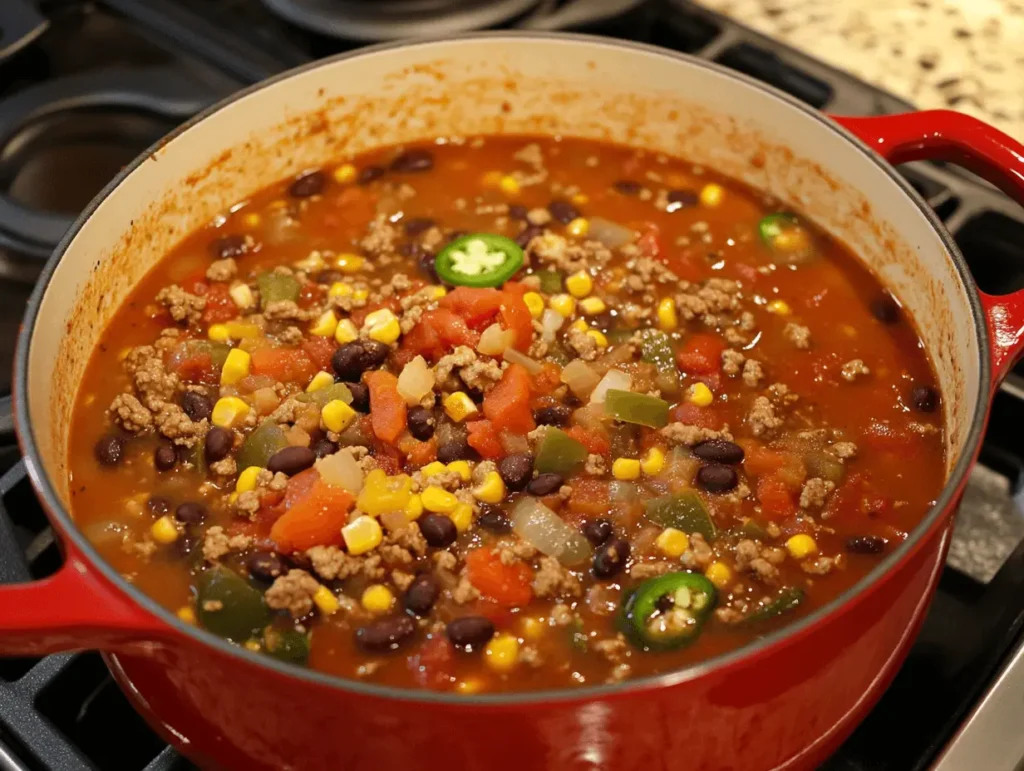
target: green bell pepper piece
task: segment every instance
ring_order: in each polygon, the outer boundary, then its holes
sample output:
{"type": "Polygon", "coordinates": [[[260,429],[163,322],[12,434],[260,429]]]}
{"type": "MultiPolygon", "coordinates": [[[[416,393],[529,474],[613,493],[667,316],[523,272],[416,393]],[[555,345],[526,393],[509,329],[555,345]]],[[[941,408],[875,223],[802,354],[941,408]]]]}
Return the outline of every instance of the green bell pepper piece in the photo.
{"type": "Polygon", "coordinates": [[[297,301],[300,290],[300,285],[297,279],[290,275],[273,271],[268,271],[257,276],[257,283],[260,294],[261,309],[266,309],[270,303],[280,301],[297,301]]]}
{"type": "Polygon", "coordinates": [[[758,223],[758,229],[761,239],[770,250],[789,263],[798,263],[806,261],[813,255],[814,247],[811,235],[793,213],[783,212],[766,216],[758,223]]]}
{"type": "Polygon", "coordinates": [[[535,458],[534,467],[539,473],[557,473],[564,476],[569,475],[585,463],[588,456],[587,448],[581,443],[571,437],[563,431],[554,427],[548,427],[538,447],[535,458]]]}
{"type": "Polygon", "coordinates": [[[271,614],[264,601],[262,593],[250,585],[235,573],[221,565],[204,571],[198,578],[196,609],[198,619],[202,626],[215,634],[237,642],[242,642],[259,633],[270,622],[271,614]]]}
{"type": "Polygon", "coordinates": [[[268,655],[288,663],[303,665],[307,663],[310,651],[310,643],[308,635],[291,628],[280,628],[273,626],[269,626],[264,630],[263,639],[263,649],[268,655]]]}
{"type": "Polygon", "coordinates": [[[677,393],[680,386],[679,372],[675,360],[675,354],[669,337],[664,331],[648,328],[639,332],[641,356],[642,361],[652,364],[657,368],[656,383],[661,390],[666,393],[677,393]]]}
{"type": "Polygon", "coordinates": [[[659,398],[624,390],[610,389],[606,392],[605,401],[605,412],[610,416],[620,421],[655,428],[664,427],[668,422],[670,404],[659,398]]]}
{"type": "Polygon", "coordinates": [[[438,253],[435,259],[435,269],[440,279],[448,284],[472,287],[496,287],[501,285],[515,274],[523,264],[524,256],[522,248],[511,239],[501,235],[485,233],[474,233],[455,239],[438,253]]]}
{"type": "Polygon", "coordinates": [[[277,451],[285,448],[288,444],[284,431],[277,423],[267,420],[246,437],[239,450],[236,461],[240,471],[251,466],[265,468],[268,461],[277,451]]]}
{"type": "Polygon", "coordinates": [[[647,580],[630,592],[623,601],[618,621],[619,630],[635,645],[647,651],[663,651],[677,649],[695,641],[715,605],[717,593],[713,584],[700,573],[674,572],[647,580]]]}
{"type": "Polygon", "coordinates": [[[679,493],[651,499],[645,502],[646,516],[653,522],[664,527],[672,527],[687,533],[700,533],[709,544],[716,538],[717,529],[704,502],[695,490],[685,490],[679,493]]]}
{"type": "Polygon", "coordinates": [[[314,391],[301,394],[295,397],[297,401],[309,403],[315,403],[321,410],[329,401],[340,400],[347,404],[351,404],[353,398],[350,390],[344,383],[334,383],[333,385],[318,389],[314,391]]]}
{"type": "Polygon", "coordinates": [[[778,617],[795,609],[803,602],[805,595],[804,591],[797,587],[783,587],[774,599],[761,605],[761,607],[743,620],[743,624],[756,623],[778,617]]]}
{"type": "Polygon", "coordinates": [[[557,271],[549,269],[545,269],[534,272],[540,281],[540,291],[546,294],[557,294],[562,292],[563,284],[563,276],[557,271]]]}
{"type": "Polygon", "coordinates": [[[809,476],[824,479],[838,484],[842,481],[845,472],[843,464],[833,456],[826,452],[816,450],[805,453],[804,462],[809,476]]]}

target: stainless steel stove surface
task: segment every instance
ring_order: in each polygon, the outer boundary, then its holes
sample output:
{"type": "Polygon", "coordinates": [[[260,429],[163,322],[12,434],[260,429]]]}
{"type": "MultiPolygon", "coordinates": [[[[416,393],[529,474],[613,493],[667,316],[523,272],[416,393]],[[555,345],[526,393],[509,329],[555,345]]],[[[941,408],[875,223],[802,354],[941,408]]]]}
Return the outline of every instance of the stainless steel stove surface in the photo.
{"type": "MultiPolygon", "coordinates": [[[[494,23],[533,29],[571,29],[645,41],[713,60],[778,86],[817,108],[848,114],[880,114],[909,109],[911,105],[681,0],[512,0],[496,3],[413,0],[366,0],[222,0],[42,0],[41,15],[23,14],[17,20],[27,39],[15,42],[0,32],[0,395],[9,391],[13,340],[32,281],[71,219],[126,161],[183,119],[239,87],[308,60],[349,49],[369,39],[494,23]],[[394,19],[420,19],[421,25],[382,24],[381,8],[394,19]]],[[[1014,769],[1024,758],[1024,735],[1017,726],[1024,675],[1024,517],[1022,485],[1024,466],[1024,377],[1013,375],[997,396],[981,460],[967,488],[940,588],[916,645],[886,695],[822,771],[905,771],[935,767],[945,771],[1014,769]]],[[[163,771],[192,768],[143,724],[114,685],[98,653],[78,653],[34,659],[0,659],[0,769],[79,771],[163,771]]],[[[1024,217],[1015,204],[975,179],[943,166],[915,164],[902,170],[953,232],[983,290],[1000,294],[1024,287],[1024,217]]],[[[0,453],[0,583],[19,582],[48,576],[60,565],[61,555],[13,445],[0,453]]]]}

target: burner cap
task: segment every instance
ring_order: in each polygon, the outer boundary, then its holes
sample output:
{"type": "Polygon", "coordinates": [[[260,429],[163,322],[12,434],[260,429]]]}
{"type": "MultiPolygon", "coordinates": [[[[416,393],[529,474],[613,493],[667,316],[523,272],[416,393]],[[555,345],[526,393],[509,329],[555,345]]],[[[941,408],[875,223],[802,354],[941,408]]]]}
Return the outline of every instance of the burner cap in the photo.
{"type": "Polygon", "coordinates": [[[314,32],[350,40],[370,42],[417,37],[439,36],[492,27],[505,23],[525,13],[538,4],[539,0],[262,0],[270,10],[290,22],[314,32]]]}

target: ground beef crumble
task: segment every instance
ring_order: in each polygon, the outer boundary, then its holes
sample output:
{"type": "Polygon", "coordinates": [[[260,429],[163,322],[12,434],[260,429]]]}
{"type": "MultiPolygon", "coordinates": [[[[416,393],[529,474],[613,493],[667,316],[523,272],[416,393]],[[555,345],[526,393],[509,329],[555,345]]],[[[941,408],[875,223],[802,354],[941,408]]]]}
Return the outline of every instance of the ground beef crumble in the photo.
{"type": "Polygon", "coordinates": [[[809,328],[790,321],[785,327],[783,331],[783,336],[798,349],[805,350],[811,348],[811,337],[809,328]]]}
{"type": "Polygon", "coordinates": [[[131,433],[140,433],[153,429],[153,416],[139,401],[136,397],[130,394],[122,393],[115,397],[109,408],[113,421],[124,430],[131,433]]]}
{"type": "Polygon", "coordinates": [[[189,293],[177,285],[171,285],[160,290],[155,298],[157,303],[164,305],[175,322],[193,324],[199,322],[206,305],[206,298],[189,293]]]}
{"type": "Polygon", "coordinates": [[[744,365],[742,373],[742,379],[745,385],[752,388],[756,388],[764,377],[763,365],[759,361],[752,359],[747,359],[744,365]]]}
{"type": "Polygon", "coordinates": [[[544,556],[539,559],[536,573],[533,580],[533,590],[536,596],[543,598],[558,598],[579,597],[582,593],[582,586],[580,581],[576,576],[553,557],[544,556]]]}
{"type": "Polygon", "coordinates": [[[747,417],[747,421],[754,436],[765,437],[783,424],[783,419],[776,415],[774,405],[766,396],[757,396],[754,401],[747,417]]]}
{"type": "Polygon", "coordinates": [[[291,569],[287,574],[277,577],[264,596],[267,606],[275,610],[286,610],[295,618],[300,618],[310,613],[313,608],[313,597],[321,585],[306,571],[298,569],[291,569]]]}
{"type": "Polygon", "coordinates": [[[675,422],[663,427],[659,432],[670,445],[683,445],[691,447],[709,439],[722,439],[731,440],[732,436],[726,426],[722,431],[675,422]]]}
{"type": "Polygon", "coordinates": [[[335,546],[315,546],[305,551],[305,556],[310,562],[312,570],[323,579],[328,581],[345,579],[360,575],[369,580],[378,580],[384,576],[385,572],[380,555],[376,554],[358,555],[351,555],[335,546]]]}
{"type": "Polygon", "coordinates": [[[230,535],[220,526],[212,526],[206,531],[202,548],[204,558],[209,562],[215,562],[229,553],[243,551],[252,545],[253,539],[249,536],[241,534],[230,535]]]}
{"type": "Polygon", "coordinates": [[[211,281],[220,282],[226,282],[232,280],[237,274],[237,264],[233,258],[228,257],[211,263],[206,272],[206,278],[211,281]]]}
{"type": "Polygon", "coordinates": [[[844,380],[848,382],[854,382],[858,377],[870,375],[870,370],[861,359],[854,359],[844,364],[841,369],[841,375],[844,380]]]}
{"type": "Polygon", "coordinates": [[[824,506],[828,496],[834,490],[836,486],[834,482],[817,478],[812,478],[806,481],[801,492],[799,504],[802,509],[819,509],[824,506]]]}

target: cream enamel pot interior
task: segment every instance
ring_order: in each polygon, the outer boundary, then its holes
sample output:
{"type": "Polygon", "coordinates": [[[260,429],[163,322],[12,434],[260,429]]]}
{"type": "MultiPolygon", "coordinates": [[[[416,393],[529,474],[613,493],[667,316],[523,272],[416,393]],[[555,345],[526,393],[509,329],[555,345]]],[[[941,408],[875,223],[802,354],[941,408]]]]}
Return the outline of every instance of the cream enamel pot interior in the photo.
{"type": "MultiPolygon", "coordinates": [[[[106,647],[116,675],[135,704],[167,738],[209,768],[652,768],[680,769],[810,767],[837,745],[887,685],[912,640],[941,570],[953,511],[977,449],[993,385],[1020,351],[1022,304],[1018,298],[980,298],[953,243],[923,202],[884,161],[850,132],[787,96],[719,67],[651,47],[579,36],[497,34],[373,48],[317,63],[253,87],[190,122],[131,166],[95,200],[55,253],[30,305],[17,354],[16,416],[30,474],[66,547],[66,567],[45,582],[0,589],[0,651],[41,652],[80,647],[106,647]],[[397,691],[295,670],[225,643],[161,610],[99,560],[68,516],[67,431],[77,385],[98,334],[136,281],[185,235],[270,182],[371,147],[431,137],[496,132],[564,134],[618,141],[688,158],[760,188],[804,212],[853,249],[897,295],[915,319],[938,374],[948,431],[948,483],[939,502],[913,536],[852,592],[761,643],[677,673],[621,685],[531,695],[467,697],[397,691]]],[[[924,113],[906,118],[847,120],[850,129],[892,159],[940,155],[968,156],[1019,196],[1019,145],[970,119],[924,113]]]]}

